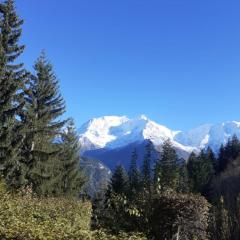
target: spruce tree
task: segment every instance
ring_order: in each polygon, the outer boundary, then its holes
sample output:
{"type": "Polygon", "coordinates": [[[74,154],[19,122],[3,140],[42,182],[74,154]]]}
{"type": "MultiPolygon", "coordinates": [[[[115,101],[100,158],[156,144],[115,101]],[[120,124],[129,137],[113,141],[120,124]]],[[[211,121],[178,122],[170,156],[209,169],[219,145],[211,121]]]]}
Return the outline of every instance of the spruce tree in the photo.
{"type": "Polygon", "coordinates": [[[197,157],[197,155],[193,152],[192,152],[189,157],[187,161],[187,172],[189,180],[189,186],[191,191],[194,191],[195,187],[195,183],[198,172],[197,157]]]}
{"type": "Polygon", "coordinates": [[[188,172],[186,163],[184,162],[179,168],[179,185],[178,183],[177,191],[181,193],[189,193],[191,188],[188,172]]]}
{"type": "Polygon", "coordinates": [[[139,170],[137,166],[137,162],[138,158],[137,151],[135,148],[134,150],[131,157],[131,162],[129,170],[129,187],[132,194],[133,194],[137,193],[140,189],[141,185],[141,175],[139,170]]]}
{"type": "Polygon", "coordinates": [[[24,105],[23,92],[27,78],[27,74],[22,63],[18,63],[16,62],[19,56],[23,53],[25,46],[18,43],[22,33],[22,28],[23,21],[18,16],[16,12],[13,0],[7,0],[0,4],[0,166],[1,174],[4,176],[5,180],[10,188],[19,188],[25,184],[25,167],[21,160],[20,150],[22,142],[22,134],[23,126],[20,121],[21,111],[24,105]]]}
{"type": "Polygon", "coordinates": [[[207,188],[214,175],[214,159],[210,156],[212,156],[212,154],[208,154],[212,151],[205,152],[203,149],[197,157],[195,154],[191,154],[190,158],[189,158],[187,166],[188,172],[190,179],[191,184],[192,182],[192,190],[195,192],[206,193],[207,188]]]}
{"type": "Polygon", "coordinates": [[[161,158],[159,163],[161,171],[161,187],[163,191],[167,190],[168,189],[176,190],[179,183],[179,174],[178,157],[175,150],[172,146],[171,142],[168,140],[166,140],[163,144],[161,158]]]}
{"type": "Polygon", "coordinates": [[[124,166],[118,165],[115,170],[112,176],[110,185],[111,189],[111,191],[118,194],[122,194],[126,195],[126,194],[128,190],[128,177],[126,171],[123,167],[124,166]]]}
{"type": "Polygon", "coordinates": [[[152,181],[151,166],[152,152],[153,148],[151,140],[150,142],[149,140],[145,147],[145,154],[143,162],[142,171],[142,182],[144,190],[148,192],[149,194],[151,191],[151,185],[152,181]]]}
{"type": "Polygon", "coordinates": [[[229,222],[229,214],[227,210],[224,205],[224,199],[225,198],[221,197],[217,205],[216,212],[216,228],[215,235],[216,239],[222,240],[226,240],[231,239],[230,235],[231,237],[229,222]]]}
{"type": "Polygon", "coordinates": [[[24,147],[22,150],[22,154],[25,158],[26,164],[28,167],[27,180],[28,178],[28,185],[32,186],[34,192],[38,193],[39,195],[48,194],[48,195],[55,194],[59,191],[58,186],[59,175],[61,174],[60,169],[61,163],[60,165],[59,154],[61,149],[61,145],[57,139],[60,135],[61,129],[66,122],[60,119],[65,110],[65,107],[63,99],[59,91],[58,81],[53,71],[52,65],[47,61],[44,53],[43,52],[36,62],[34,66],[35,71],[32,75],[28,90],[25,97],[26,103],[23,121],[27,129],[25,133],[24,147]]]}
{"type": "Polygon", "coordinates": [[[154,170],[154,189],[157,194],[159,194],[161,191],[161,163],[160,165],[161,157],[161,153],[159,153],[159,156],[155,163],[154,170]]]}
{"type": "Polygon", "coordinates": [[[236,135],[233,135],[233,137],[229,139],[226,145],[225,146],[221,145],[218,158],[218,173],[223,172],[228,166],[231,163],[240,155],[240,142],[236,135]]]}
{"type": "Polygon", "coordinates": [[[61,162],[60,170],[61,172],[59,181],[61,185],[61,194],[71,196],[78,196],[80,192],[82,186],[84,182],[84,177],[80,170],[80,148],[75,126],[73,121],[71,118],[67,126],[66,130],[62,135],[61,139],[62,151],[60,156],[61,162]]]}

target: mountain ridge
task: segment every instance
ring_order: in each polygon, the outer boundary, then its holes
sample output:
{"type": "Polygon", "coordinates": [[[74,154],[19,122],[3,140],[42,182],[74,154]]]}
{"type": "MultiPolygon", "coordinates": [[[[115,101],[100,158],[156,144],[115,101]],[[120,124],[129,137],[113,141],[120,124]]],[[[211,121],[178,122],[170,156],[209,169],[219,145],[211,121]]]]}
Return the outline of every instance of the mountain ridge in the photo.
{"type": "Polygon", "coordinates": [[[90,119],[87,123],[83,124],[79,131],[79,140],[84,152],[85,151],[101,149],[115,149],[123,147],[136,142],[142,142],[145,140],[150,140],[154,145],[158,146],[168,139],[172,142],[173,146],[186,152],[199,151],[209,146],[216,152],[217,152],[221,144],[225,144],[229,138],[236,134],[240,139],[240,122],[234,121],[229,121],[217,124],[204,124],[188,131],[176,131],[155,122],[151,120],[144,115],[131,119],[125,116],[107,116],[90,119]]]}

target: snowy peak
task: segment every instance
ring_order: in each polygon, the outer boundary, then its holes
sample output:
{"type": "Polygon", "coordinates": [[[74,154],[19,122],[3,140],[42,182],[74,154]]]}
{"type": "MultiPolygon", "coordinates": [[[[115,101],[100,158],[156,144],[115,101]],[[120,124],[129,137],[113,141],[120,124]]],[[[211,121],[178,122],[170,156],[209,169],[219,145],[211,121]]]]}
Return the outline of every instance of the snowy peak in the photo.
{"type": "Polygon", "coordinates": [[[217,152],[221,144],[225,144],[231,136],[236,135],[240,138],[240,122],[234,121],[227,122],[213,125],[209,124],[202,125],[189,131],[184,132],[180,131],[174,131],[149,119],[144,115],[139,116],[139,117],[131,119],[125,116],[106,116],[92,119],[83,125],[79,130],[80,136],[80,143],[85,151],[87,150],[104,149],[102,148],[114,149],[126,146],[132,143],[138,142],[142,142],[145,140],[151,140],[155,146],[161,145],[166,139],[170,139],[174,147],[186,151],[186,152],[199,151],[209,146],[216,152],[217,152]]]}
{"type": "Polygon", "coordinates": [[[84,124],[80,130],[80,142],[83,147],[87,150],[91,150],[105,148],[115,149],[116,148],[122,147],[135,142],[141,142],[145,140],[151,140],[154,145],[161,145],[165,140],[169,139],[172,141],[173,145],[188,151],[193,151],[194,149],[192,147],[184,146],[181,143],[175,142],[174,138],[179,132],[173,131],[166,127],[148,119],[144,114],[139,117],[132,119],[125,117],[111,116],[107,116],[99,118],[95,118],[91,120],[84,124]]]}
{"type": "Polygon", "coordinates": [[[80,143],[85,146],[87,141],[89,146],[89,144],[96,145],[97,147],[95,148],[102,148],[106,146],[109,142],[116,140],[116,136],[113,135],[109,133],[110,129],[118,126],[129,120],[127,117],[123,116],[124,117],[110,116],[103,116],[105,117],[96,118],[92,119],[86,123],[81,127],[79,131],[80,135],[80,143]]]}
{"type": "Polygon", "coordinates": [[[175,136],[174,140],[184,145],[197,148],[199,149],[203,149],[209,146],[210,147],[216,152],[217,152],[221,145],[222,144],[226,144],[229,138],[233,137],[233,135],[236,135],[239,139],[240,137],[240,122],[234,121],[231,121],[227,122],[213,125],[211,124],[206,124],[194,129],[187,132],[181,132],[175,136]]]}

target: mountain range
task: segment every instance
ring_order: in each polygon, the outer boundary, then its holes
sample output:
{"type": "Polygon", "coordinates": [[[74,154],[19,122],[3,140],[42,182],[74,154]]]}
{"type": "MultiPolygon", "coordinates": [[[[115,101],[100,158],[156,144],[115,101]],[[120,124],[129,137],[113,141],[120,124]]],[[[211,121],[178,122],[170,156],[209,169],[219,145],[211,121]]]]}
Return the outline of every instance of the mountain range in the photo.
{"type": "MultiPolygon", "coordinates": [[[[109,170],[113,170],[118,164],[122,164],[126,169],[129,167],[131,156],[133,149],[136,149],[139,157],[138,162],[139,167],[141,166],[144,155],[144,147],[148,141],[152,142],[156,153],[161,151],[162,144],[165,140],[169,139],[179,156],[184,159],[187,159],[191,152],[198,152],[210,146],[216,154],[217,154],[221,144],[226,144],[229,138],[235,135],[240,138],[240,122],[232,121],[216,124],[205,124],[193,129],[186,131],[173,130],[167,127],[157,123],[142,115],[136,118],[132,119],[125,116],[106,116],[92,119],[85,123],[79,130],[79,140],[81,147],[81,155],[87,159],[87,166],[94,166],[94,175],[104,176],[106,181],[110,177],[109,170]]],[[[92,167],[88,168],[88,173],[91,172],[92,167]]],[[[153,154],[153,160],[158,156],[153,154]]]]}

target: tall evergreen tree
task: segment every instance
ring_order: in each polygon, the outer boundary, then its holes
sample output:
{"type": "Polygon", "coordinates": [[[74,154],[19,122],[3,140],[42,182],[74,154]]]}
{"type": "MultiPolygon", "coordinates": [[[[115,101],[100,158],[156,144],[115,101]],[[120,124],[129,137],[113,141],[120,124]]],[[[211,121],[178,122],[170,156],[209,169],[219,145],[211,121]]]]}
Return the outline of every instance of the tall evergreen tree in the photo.
{"type": "Polygon", "coordinates": [[[59,181],[61,185],[60,192],[61,190],[60,194],[72,196],[78,196],[80,192],[82,186],[84,182],[84,177],[80,170],[80,148],[75,126],[73,121],[71,118],[66,128],[66,132],[62,134],[61,141],[62,147],[62,151],[60,156],[58,157],[61,159],[61,163],[60,170],[61,172],[59,181]]]}
{"type": "Polygon", "coordinates": [[[66,122],[59,119],[65,111],[64,101],[59,91],[58,81],[53,71],[52,65],[47,61],[44,53],[43,52],[34,65],[35,74],[31,78],[30,85],[25,97],[26,101],[25,111],[23,121],[27,129],[25,133],[24,148],[22,149],[22,153],[25,159],[28,169],[27,178],[29,183],[35,192],[41,195],[44,194],[52,194],[57,192],[56,187],[57,186],[60,172],[60,168],[59,153],[61,149],[57,139],[60,135],[61,129],[66,122]]]}
{"type": "Polygon", "coordinates": [[[231,239],[230,235],[231,237],[229,222],[229,214],[227,210],[224,205],[224,201],[223,197],[221,197],[217,205],[216,210],[216,217],[215,236],[213,236],[217,239],[222,240],[227,240],[231,239]]]}
{"type": "Polygon", "coordinates": [[[137,162],[138,158],[137,151],[138,150],[134,149],[133,153],[132,153],[130,166],[129,171],[129,187],[132,194],[137,193],[140,189],[141,185],[140,180],[141,182],[141,174],[137,166],[137,162]]]}
{"type": "Polygon", "coordinates": [[[18,43],[22,33],[22,28],[23,21],[18,16],[16,12],[13,0],[7,0],[0,4],[0,167],[1,173],[4,177],[9,187],[14,188],[19,188],[25,183],[24,172],[24,166],[21,161],[20,151],[22,140],[22,133],[21,133],[23,125],[21,125],[19,120],[20,118],[22,108],[24,104],[23,97],[23,92],[27,78],[27,74],[22,63],[16,63],[17,58],[22,54],[25,47],[18,43]]]}
{"type": "Polygon", "coordinates": [[[163,191],[169,189],[171,189],[176,190],[179,182],[179,174],[178,157],[175,150],[172,146],[169,140],[166,140],[163,145],[163,149],[160,161],[159,163],[161,171],[161,187],[163,191]]]}
{"type": "Polygon", "coordinates": [[[151,192],[152,175],[151,170],[152,151],[153,148],[151,140],[150,142],[149,140],[145,147],[145,154],[143,162],[142,171],[142,181],[143,187],[146,191],[151,192]]]}
{"type": "Polygon", "coordinates": [[[231,162],[233,162],[240,154],[240,142],[236,135],[235,135],[231,138],[230,138],[225,146],[221,145],[218,158],[218,173],[223,172],[231,162]]]}
{"type": "Polygon", "coordinates": [[[181,193],[189,193],[191,189],[191,188],[188,172],[186,163],[184,161],[184,163],[180,165],[179,172],[179,182],[178,186],[177,191],[181,193]]]}
{"type": "Polygon", "coordinates": [[[154,170],[154,190],[156,193],[160,193],[161,191],[161,162],[160,164],[161,158],[161,153],[157,154],[159,155],[158,158],[155,163],[154,170]]]}
{"type": "Polygon", "coordinates": [[[112,176],[111,181],[110,188],[111,186],[111,191],[118,194],[126,194],[128,190],[128,177],[126,171],[123,166],[119,165],[118,165],[115,170],[112,176]]]}
{"type": "Polygon", "coordinates": [[[187,166],[188,172],[192,185],[192,189],[194,192],[198,192],[203,193],[207,190],[208,185],[212,179],[214,175],[214,160],[215,159],[211,158],[210,150],[209,149],[206,153],[203,149],[199,155],[199,156],[194,155],[196,154],[191,154],[190,158],[189,158],[187,166]]]}

